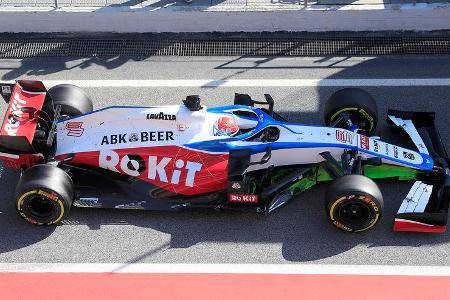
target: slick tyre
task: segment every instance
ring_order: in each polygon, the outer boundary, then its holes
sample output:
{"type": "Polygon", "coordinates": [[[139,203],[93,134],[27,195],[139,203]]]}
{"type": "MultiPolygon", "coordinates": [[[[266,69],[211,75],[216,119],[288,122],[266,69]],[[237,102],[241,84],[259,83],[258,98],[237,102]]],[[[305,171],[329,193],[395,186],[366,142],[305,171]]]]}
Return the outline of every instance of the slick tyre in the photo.
{"type": "Polygon", "coordinates": [[[325,105],[324,116],[325,124],[328,126],[334,125],[336,127],[347,129],[351,129],[342,118],[343,114],[346,113],[354,125],[363,130],[365,134],[369,135],[373,133],[378,122],[378,110],[376,102],[370,94],[363,90],[356,88],[346,88],[337,91],[329,98],[325,105]]]}
{"type": "Polygon", "coordinates": [[[48,92],[53,102],[53,106],[61,105],[61,114],[68,117],[72,117],[87,113],[92,112],[93,108],[92,102],[85,92],[80,88],[74,85],[66,84],[57,85],[49,89],[48,92]]]}
{"type": "Polygon", "coordinates": [[[383,206],[383,198],[381,192],[376,183],[367,177],[360,175],[347,175],[336,179],[332,182],[327,191],[326,196],[326,201],[327,215],[331,223],[336,227],[347,232],[360,232],[368,230],[377,224],[381,217],[383,206]]]}
{"type": "Polygon", "coordinates": [[[73,181],[67,173],[57,167],[49,165],[35,165],[24,172],[19,181],[16,191],[16,198],[15,205],[19,215],[29,223],[37,225],[51,225],[56,224],[63,220],[69,213],[74,197],[74,192],[73,181]]]}

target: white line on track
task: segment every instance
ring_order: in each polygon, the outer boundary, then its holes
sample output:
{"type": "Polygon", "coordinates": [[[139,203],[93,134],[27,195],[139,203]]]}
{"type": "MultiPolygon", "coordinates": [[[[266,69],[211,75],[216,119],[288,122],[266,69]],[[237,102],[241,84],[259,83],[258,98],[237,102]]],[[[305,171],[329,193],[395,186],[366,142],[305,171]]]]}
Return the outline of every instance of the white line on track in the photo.
{"type": "Polygon", "coordinates": [[[410,276],[450,276],[450,266],[411,266],[377,265],[323,265],[301,264],[121,264],[59,263],[0,263],[0,273],[14,272],[29,273],[100,273],[108,272],[123,273],[177,273],[184,274],[188,273],[203,274],[321,274],[344,275],[387,275],[410,276]]]}
{"type": "Polygon", "coordinates": [[[231,79],[223,80],[205,79],[189,80],[181,79],[159,80],[45,80],[43,81],[47,88],[60,84],[73,84],[80,87],[91,88],[99,88],[108,87],[112,88],[127,87],[135,88],[150,87],[203,87],[207,88],[230,87],[313,87],[317,86],[330,87],[353,86],[395,86],[399,87],[408,86],[450,86],[450,78],[406,78],[388,79],[383,79],[231,79]]]}

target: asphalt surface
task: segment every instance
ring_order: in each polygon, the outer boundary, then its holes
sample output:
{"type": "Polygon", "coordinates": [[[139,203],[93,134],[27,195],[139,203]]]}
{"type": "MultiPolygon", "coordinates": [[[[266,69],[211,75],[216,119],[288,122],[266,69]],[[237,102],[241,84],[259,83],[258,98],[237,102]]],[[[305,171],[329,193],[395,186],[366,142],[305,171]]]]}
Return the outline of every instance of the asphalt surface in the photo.
{"type": "MultiPolygon", "coordinates": [[[[259,215],[247,213],[204,211],[164,212],[104,210],[73,208],[68,219],[58,227],[35,227],[27,224],[18,217],[13,207],[14,189],[20,174],[0,167],[0,262],[18,262],[161,263],[290,263],[420,265],[450,265],[450,235],[408,234],[393,233],[392,228],[394,215],[411,184],[392,182],[380,182],[386,205],[381,223],[372,230],[361,234],[347,234],[334,229],[326,220],[323,201],[326,185],[319,186],[303,194],[271,215],[259,215]]],[[[387,78],[450,78],[450,60],[446,57],[323,58],[239,58],[229,57],[183,58],[157,57],[140,59],[118,58],[105,59],[99,58],[40,58],[21,60],[0,60],[0,80],[11,80],[19,78],[54,80],[160,79],[291,79],[312,78],[336,79],[387,78]]],[[[262,98],[264,93],[271,93],[276,102],[275,109],[289,119],[311,124],[321,124],[324,101],[339,87],[320,87],[291,87],[243,88],[218,87],[212,88],[86,88],[96,108],[122,104],[144,105],[155,104],[178,104],[188,94],[200,94],[205,105],[231,104],[234,92],[250,93],[255,98],[262,98]]],[[[365,87],[378,100],[380,115],[378,134],[391,142],[395,136],[384,123],[387,108],[438,111],[437,123],[446,146],[450,149],[449,106],[450,86],[365,87]]],[[[2,116],[7,105],[2,105],[0,111],[2,116]]]]}

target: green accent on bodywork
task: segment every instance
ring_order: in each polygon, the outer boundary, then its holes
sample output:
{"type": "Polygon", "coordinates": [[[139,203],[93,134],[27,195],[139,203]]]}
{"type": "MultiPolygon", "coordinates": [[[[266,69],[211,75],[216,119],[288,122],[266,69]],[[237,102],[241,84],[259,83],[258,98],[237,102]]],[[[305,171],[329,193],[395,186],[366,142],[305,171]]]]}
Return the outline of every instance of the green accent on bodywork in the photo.
{"type": "MultiPolygon", "coordinates": [[[[367,165],[363,166],[363,174],[368,177],[372,179],[398,178],[398,180],[407,181],[412,180],[416,180],[421,171],[414,169],[406,167],[386,164],[380,165],[367,165]]],[[[323,167],[319,166],[317,169],[317,181],[321,182],[325,181],[329,181],[334,180],[323,167]]]]}
{"type": "Polygon", "coordinates": [[[320,165],[313,167],[304,173],[304,175],[302,179],[298,180],[292,184],[289,188],[293,190],[295,194],[296,193],[302,192],[307,190],[311,188],[317,184],[319,182],[329,181],[333,180],[333,179],[325,169],[320,165]]]}
{"type": "Polygon", "coordinates": [[[329,181],[333,180],[333,178],[323,166],[319,166],[316,168],[317,180],[318,182],[329,181]]]}
{"type": "MultiPolygon", "coordinates": [[[[384,164],[378,166],[370,165],[363,166],[363,174],[372,179],[394,178],[398,178],[398,180],[412,181],[417,179],[421,171],[406,167],[384,164]]],[[[334,179],[326,170],[323,166],[319,164],[310,168],[310,169],[305,172],[302,178],[292,183],[289,187],[293,192],[295,194],[305,191],[313,187],[318,183],[331,181],[334,179]]],[[[290,171],[285,170],[279,170],[271,180],[277,179],[290,171]]]]}
{"type": "Polygon", "coordinates": [[[363,170],[364,175],[372,179],[393,178],[397,177],[398,179],[403,181],[416,180],[421,171],[414,169],[406,167],[391,165],[383,164],[379,166],[369,165],[364,165],[363,170]]]}
{"type": "Polygon", "coordinates": [[[317,171],[318,167],[312,167],[312,168],[305,172],[302,178],[296,181],[292,184],[290,185],[289,189],[291,189],[294,193],[295,194],[301,192],[303,192],[311,188],[317,184],[317,171]]]}

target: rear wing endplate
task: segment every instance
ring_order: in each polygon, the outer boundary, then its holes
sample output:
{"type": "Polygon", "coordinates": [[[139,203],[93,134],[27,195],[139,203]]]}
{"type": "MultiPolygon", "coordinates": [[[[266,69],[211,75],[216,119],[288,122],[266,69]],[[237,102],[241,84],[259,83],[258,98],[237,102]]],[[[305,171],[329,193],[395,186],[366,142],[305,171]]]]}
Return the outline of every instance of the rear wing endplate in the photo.
{"type": "Polygon", "coordinates": [[[34,120],[25,118],[28,114],[24,110],[31,107],[36,111],[41,110],[47,101],[52,101],[46,95],[46,89],[43,83],[39,81],[25,80],[19,80],[15,83],[7,82],[0,82],[0,93],[5,102],[9,105],[0,130],[0,152],[7,154],[35,153],[32,145],[34,132],[36,126],[34,120]]]}

